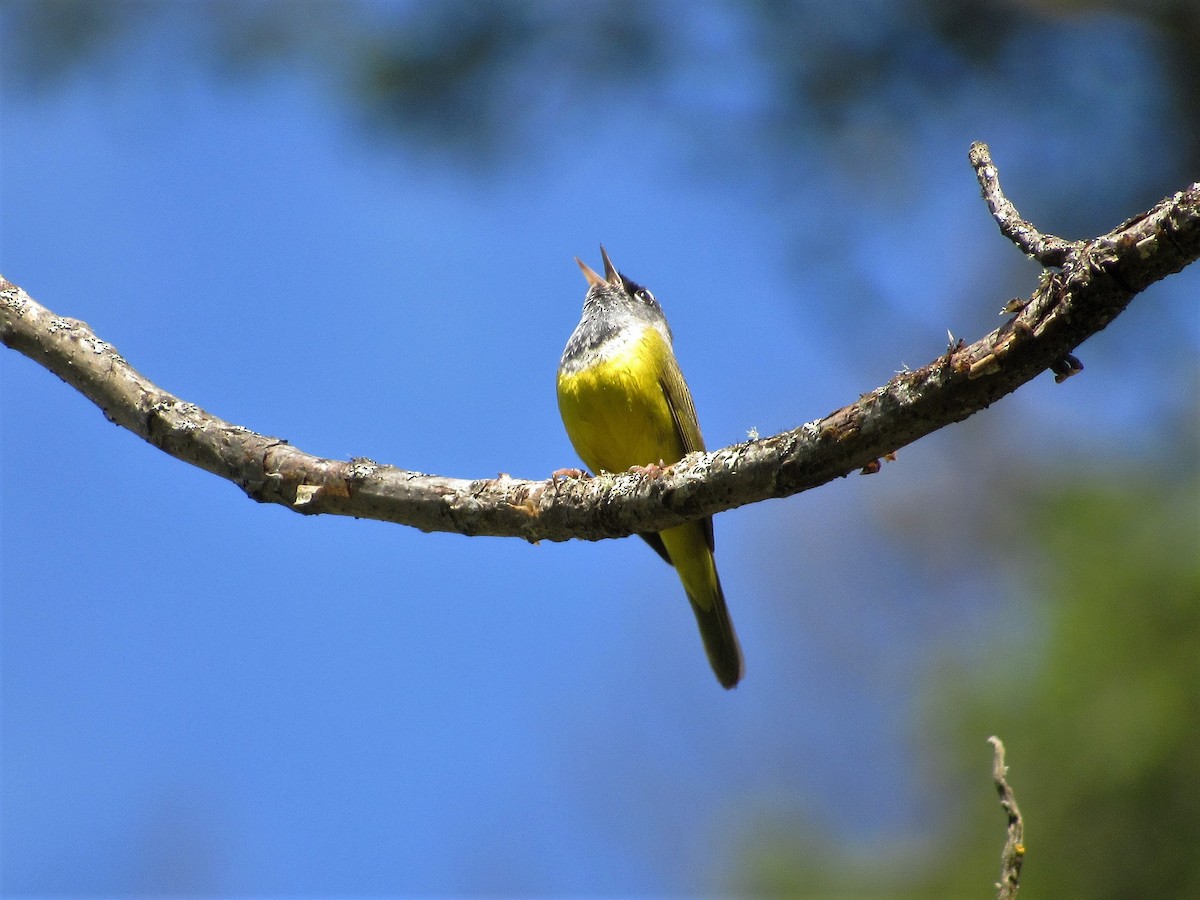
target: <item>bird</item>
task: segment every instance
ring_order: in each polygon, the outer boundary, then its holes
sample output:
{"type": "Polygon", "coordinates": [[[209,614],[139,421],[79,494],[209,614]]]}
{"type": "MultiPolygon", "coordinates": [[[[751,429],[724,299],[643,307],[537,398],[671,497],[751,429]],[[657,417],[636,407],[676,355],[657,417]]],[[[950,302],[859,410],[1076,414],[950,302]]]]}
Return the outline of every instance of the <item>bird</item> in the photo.
{"type": "MultiPolygon", "coordinates": [[[[674,353],[672,333],[661,306],[651,291],[618,272],[601,244],[605,275],[601,276],[579,259],[575,259],[588,283],[581,318],[564,348],[557,375],[557,399],[561,418],[574,449],[592,473],[638,471],[653,473],[658,467],[675,463],[688,453],[705,450],[693,400],[674,353]]],[[[693,610],[711,667],[721,685],[729,690],[739,682],[744,672],[742,652],[729,614],[714,559],[713,525],[711,517],[640,536],[677,572],[693,610]]]]}

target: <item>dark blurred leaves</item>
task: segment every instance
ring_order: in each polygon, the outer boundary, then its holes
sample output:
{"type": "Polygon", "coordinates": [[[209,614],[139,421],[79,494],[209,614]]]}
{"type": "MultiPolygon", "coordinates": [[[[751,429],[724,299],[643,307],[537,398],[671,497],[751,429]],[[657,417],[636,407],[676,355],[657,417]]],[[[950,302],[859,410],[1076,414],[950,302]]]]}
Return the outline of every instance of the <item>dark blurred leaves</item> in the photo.
{"type": "MultiPolygon", "coordinates": [[[[663,123],[687,126],[693,141],[698,134],[778,147],[780,161],[805,142],[872,141],[919,126],[930,109],[972,93],[980,102],[1056,109],[1060,116],[1108,116],[1104,109],[1081,109],[1070,83],[1071,53],[1021,57],[1034,34],[1050,33],[1059,41],[1101,39],[1078,30],[1105,17],[1123,21],[1121,33],[1150,35],[1151,53],[1142,64],[1162,77],[1172,124],[1144,164],[1172,184],[1200,167],[1200,75],[1190,59],[1200,41],[1200,6],[1186,1],[1128,4],[1101,0],[1034,4],[1018,0],[869,2],[643,3],[627,2],[441,2],[378,4],[306,1],[173,3],[138,0],[9,0],[2,6],[7,68],[26,86],[47,87],[68,75],[99,67],[120,71],[126,51],[140,40],[161,40],[164,28],[191,41],[197,60],[230,74],[288,62],[310,68],[376,125],[442,150],[457,149],[474,163],[527,153],[569,122],[562,117],[566,97],[591,97],[596,115],[636,134],[638,124],[621,120],[621,90],[655,98],[663,123]],[[722,72],[730,86],[727,97],[700,96],[690,89],[697,66],[722,72]]],[[[1136,183],[1146,175],[1131,170],[1123,181],[1136,183]]]]}

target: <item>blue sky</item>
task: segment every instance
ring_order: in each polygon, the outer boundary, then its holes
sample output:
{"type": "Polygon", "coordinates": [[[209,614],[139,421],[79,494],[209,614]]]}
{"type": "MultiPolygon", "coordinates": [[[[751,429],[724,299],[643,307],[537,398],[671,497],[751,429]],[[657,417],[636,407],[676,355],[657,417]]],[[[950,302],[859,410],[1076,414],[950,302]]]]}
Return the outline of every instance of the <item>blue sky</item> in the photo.
{"type": "MultiPolygon", "coordinates": [[[[672,894],[721,890],[762,823],[791,817],[851,848],[884,848],[937,812],[917,797],[915,729],[928,661],[951,654],[992,659],[1027,635],[990,552],[960,537],[949,506],[984,503],[1049,446],[1089,465],[1152,450],[1162,413],[1186,409],[1187,378],[1152,384],[1134,340],[1171,321],[1163,353],[1193,375],[1198,332],[1179,299],[1197,288],[1193,271],[1155,289],[1080,353],[1089,371],[1060,387],[1047,375],[984,415],[905,450],[875,478],[852,477],[806,495],[722,514],[717,521],[718,564],[748,662],[745,684],[728,694],[714,682],[674,574],[638,541],[545,545],[424,533],[379,523],[299,516],[247,500],[234,486],[171,459],[118,428],[52,375],[8,350],[2,353],[2,882],[14,894],[430,894],[437,893],[672,894]],[[974,592],[970,610],[953,602],[965,584],[974,592]]],[[[606,108],[572,96],[555,131],[535,134],[515,159],[481,173],[368,136],[312,77],[283,68],[247,81],[219,81],[181,60],[171,34],[150,34],[129,63],[138,77],[88,76],[36,96],[3,95],[0,270],[57,313],[83,319],[156,383],[222,417],[333,458],[359,456],[444,475],[541,477],[576,461],[554,407],[554,369],[585,292],[573,255],[598,266],[598,243],[664,303],[710,448],[807,422],[942,351],[947,328],[969,340],[997,324],[996,308],[1035,285],[1037,271],[996,235],[965,159],[970,140],[989,139],[1016,203],[1036,219],[1036,193],[1079,137],[1023,115],[984,116],[965,103],[919,118],[898,148],[903,176],[880,197],[881,175],[806,147],[786,193],[731,154],[692,153],[686,129],[662,126],[652,100],[626,99],[621,130],[604,127],[606,108]]],[[[713,72],[695,88],[718,96],[729,87],[713,72]]],[[[1090,182],[1076,171],[1057,180],[1064,195],[1090,182]]],[[[1120,208],[1100,224],[1108,228],[1138,209],[1120,208]]],[[[1100,167],[1128,150],[1102,146],[1100,167]]]]}

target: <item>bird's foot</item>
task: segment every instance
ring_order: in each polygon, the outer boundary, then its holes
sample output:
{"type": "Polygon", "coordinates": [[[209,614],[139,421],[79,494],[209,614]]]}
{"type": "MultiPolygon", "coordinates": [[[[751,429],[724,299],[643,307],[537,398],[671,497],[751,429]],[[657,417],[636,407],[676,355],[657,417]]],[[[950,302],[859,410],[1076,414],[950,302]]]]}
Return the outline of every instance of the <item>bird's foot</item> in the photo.
{"type": "Polygon", "coordinates": [[[551,472],[551,478],[552,482],[556,482],[561,479],[581,479],[587,477],[586,471],[576,468],[561,468],[551,472]]]}
{"type": "Polygon", "coordinates": [[[648,477],[655,478],[661,476],[667,466],[661,458],[657,463],[653,463],[643,466],[639,465],[631,466],[628,471],[632,473],[644,475],[648,477]]]}

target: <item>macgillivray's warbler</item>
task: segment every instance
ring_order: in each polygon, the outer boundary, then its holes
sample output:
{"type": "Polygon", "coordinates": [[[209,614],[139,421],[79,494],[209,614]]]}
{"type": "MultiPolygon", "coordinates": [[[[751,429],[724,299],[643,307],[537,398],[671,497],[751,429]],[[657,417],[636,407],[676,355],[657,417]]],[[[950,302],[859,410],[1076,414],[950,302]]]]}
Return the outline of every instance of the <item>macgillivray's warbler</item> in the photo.
{"type": "MultiPolygon", "coordinates": [[[[674,464],[686,454],[705,449],[692,398],[674,354],[672,334],[660,304],[651,292],[618,272],[601,245],[605,277],[575,258],[589,284],[581,318],[563,352],[557,376],[557,397],[561,416],[573,446],[591,472],[621,473],[632,468],[674,464]]],[[[711,666],[723,687],[732,689],[743,675],[742,654],[728,612],[713,556],[712,517],[641,536],[676,570],[693,609],[711,666]]]]}

